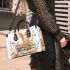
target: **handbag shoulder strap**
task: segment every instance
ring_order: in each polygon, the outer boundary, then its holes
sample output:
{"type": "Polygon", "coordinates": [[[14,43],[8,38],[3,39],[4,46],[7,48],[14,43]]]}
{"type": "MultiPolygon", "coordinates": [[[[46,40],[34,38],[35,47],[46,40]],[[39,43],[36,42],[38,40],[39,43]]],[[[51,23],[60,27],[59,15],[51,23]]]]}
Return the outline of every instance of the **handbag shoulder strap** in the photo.
{"type": "Polygon", "coordinates": [[[16,17],[17,12],[20,2],[20,0],[19,0],[16,7],[15,11],[11,24],[9,28],[9,30],[10,32],[12,28],[16,17]]]}

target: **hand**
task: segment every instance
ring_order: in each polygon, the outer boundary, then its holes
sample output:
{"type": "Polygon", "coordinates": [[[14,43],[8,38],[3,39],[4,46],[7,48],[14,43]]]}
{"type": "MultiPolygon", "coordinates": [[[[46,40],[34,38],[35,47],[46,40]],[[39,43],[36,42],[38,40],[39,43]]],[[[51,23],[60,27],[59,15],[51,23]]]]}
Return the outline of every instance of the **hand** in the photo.
{"type": "Polygon", "coordinates": [[[67,45],[67,41],[65,37],[64,37],[60,40],[60,44],[61,48],[63,48],[67,45]]]}

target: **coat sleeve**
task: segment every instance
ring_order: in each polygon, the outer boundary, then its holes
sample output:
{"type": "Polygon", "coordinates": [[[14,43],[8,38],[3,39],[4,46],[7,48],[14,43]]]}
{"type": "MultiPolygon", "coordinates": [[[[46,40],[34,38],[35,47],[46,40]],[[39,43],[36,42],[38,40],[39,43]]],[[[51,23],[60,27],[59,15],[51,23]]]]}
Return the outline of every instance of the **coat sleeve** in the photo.
{"type": "Polygon", "coordinates": [[[63,35],[60,31],[57,25],[56,24],[55,20],[49,12],[48,10],[48,6],[46,4],[45,0],[33,0],[33,2],[37,10],[37,13],[40,19],[43,23],[45,25],[44,29],[48,30],[50,33],[54,34],[54,35],[59,41],[63,36],[63,35]]]}

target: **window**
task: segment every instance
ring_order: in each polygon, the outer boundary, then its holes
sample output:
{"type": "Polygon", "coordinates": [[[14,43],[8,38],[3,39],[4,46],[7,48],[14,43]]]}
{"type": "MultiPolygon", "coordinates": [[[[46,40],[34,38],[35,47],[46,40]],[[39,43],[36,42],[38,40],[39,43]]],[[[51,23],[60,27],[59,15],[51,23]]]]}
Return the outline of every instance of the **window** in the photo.
{"type": "Polygon", "coordinates": [[[6,9],[11,10],[12,2],[12,0],[0,0],[0,11],[2,9],[6,10],[4,9],[8,10],[6,9]]]}

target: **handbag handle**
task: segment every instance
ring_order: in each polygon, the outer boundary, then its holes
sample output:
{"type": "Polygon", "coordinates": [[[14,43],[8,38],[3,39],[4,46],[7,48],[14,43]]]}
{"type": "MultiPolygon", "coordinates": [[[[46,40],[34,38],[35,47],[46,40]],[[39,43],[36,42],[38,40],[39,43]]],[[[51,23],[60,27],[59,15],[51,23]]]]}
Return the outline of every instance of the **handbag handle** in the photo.
{"type": "Polygon", "coordinates": [[[15,20],[17,12],[20,2],[20,0],[19,0],[17,5],[15,11],[11,24],[9,28],[9,31],[11,31],[15,20]]]}
{"type": "Polygon", "coordinates": [[[25,21],[27,20],[21,19],[16,25],[14,31],[15,34],[16,32],[16,28],[19,32],[19,27],[22,22],[25,22],[26,25],[25,26],[26,29],[29,29],[30,25],[29,22],[25,21]]]}
{"type": "Polygon", "coordinates": [[[20,23],[25,22],[26,24],[27,33],[27,37],[30,37],[31,35],[29,28],[30,28],[30,25],[26,20],[22,19],[16,24],[14,31],[14,40],[17,41],[18,39],[16,32],[16,30],[20,31],[19,30],[20,23]]]}
{"type": "Polygon", "coordinates": [[[30,37],[31,35],[30,30],[29,29],[31,25],[32,27],[31,23],[34,23],[36,24],[34,24],[36,28],[37,26],[38,21],[34,12],[31,19],[32,19],[32,20],[30,24],[29,22],[25,21],[27,20],[21,19],[16,25],[14,31],[14,39],[16,42],[18,38],[16,34],[16,28],[19,32],[19,27],[22,22],[25,22],[26,24],[27,33],[27,37],[30,37]]]}
{"type": "Polygon", "coordinates": [[[29,29],[30,27],[31,25],[32,27],[32,23],[34,23],[33,26],[34,24],[36,28],[37,27],[38,21],[35,13],[34,12],[31,18],[32,22],[31,20],[31,23],[30,23],[27,21],[23,19],[20,20],[15,26],[14,33],[16,33],[16,29],[18,29],[19,32],[19,27],[22,22],[25,22],[26,23],[26,27],[24,28],[29,29]]]}

